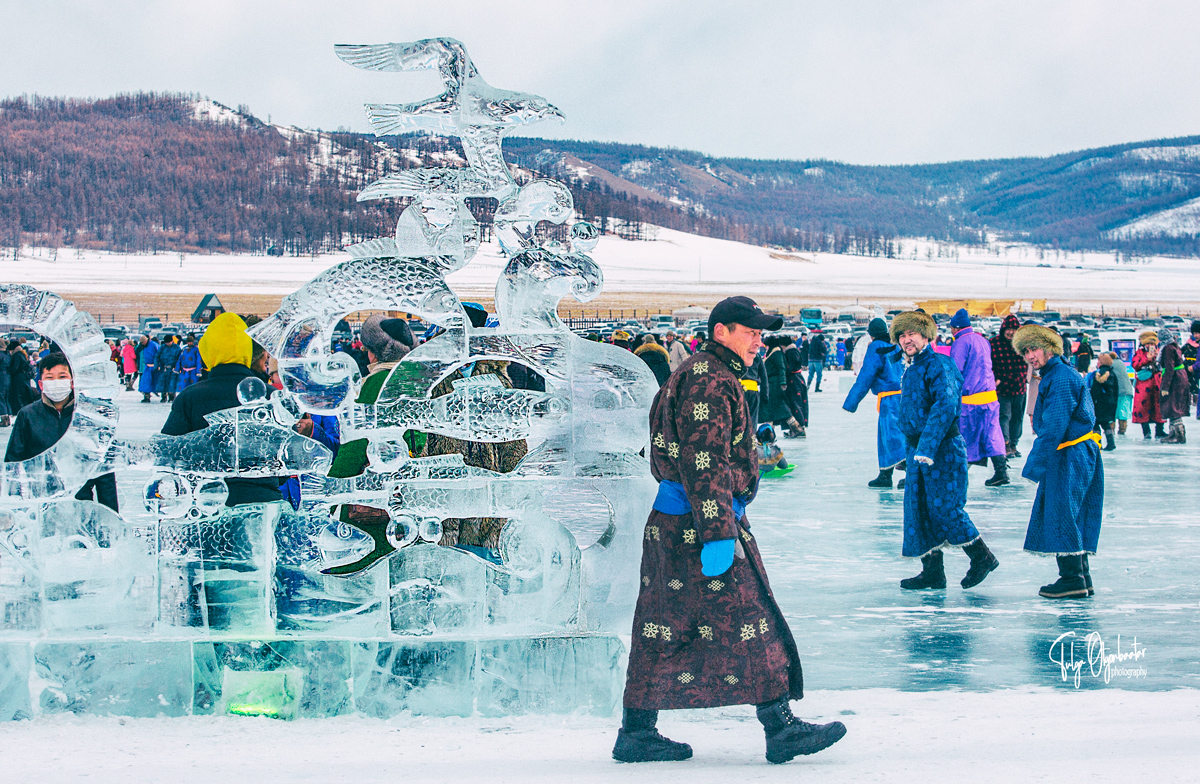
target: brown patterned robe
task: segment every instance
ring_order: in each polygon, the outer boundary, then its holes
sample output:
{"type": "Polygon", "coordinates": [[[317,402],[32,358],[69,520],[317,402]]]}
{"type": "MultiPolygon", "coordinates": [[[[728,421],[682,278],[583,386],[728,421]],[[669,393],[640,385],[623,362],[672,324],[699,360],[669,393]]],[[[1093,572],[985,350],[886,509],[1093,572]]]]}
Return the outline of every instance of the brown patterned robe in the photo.
{"type": "Polygon", "coordinates": [[[785,695],[802,698],[802,673],[794,639],[770,590],[763,564],[746,516],[738,523],[732,505],[732,496],[752,497],[759,477],[752,425],[740,381],[745,365],[727,348],[710,341],[678,368],[656,396],[650,416],[652,473],[658,481],[669,480],[683,484],[693,512],[672,516],[652,509],[644,532],[640,593],[634,617],[624,707],[640,709],[674,709],[765,703],[785,695]],[[713,578],[702,575],[700,553],[704,542],[739,538],[739,550],[729,571],[713,578]]]}

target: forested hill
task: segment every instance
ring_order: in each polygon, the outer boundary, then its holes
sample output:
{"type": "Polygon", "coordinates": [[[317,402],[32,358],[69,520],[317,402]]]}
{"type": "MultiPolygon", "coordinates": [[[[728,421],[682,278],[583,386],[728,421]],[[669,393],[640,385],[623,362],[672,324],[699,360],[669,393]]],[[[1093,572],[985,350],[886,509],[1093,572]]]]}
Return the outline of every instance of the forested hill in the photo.
{"type": "MultiPolygon", "coordinates": [[[[714,158],[690,151],[603,143],[511,137],[504,142],[505,153],[519,180],[544,174],[570,182],[580,215],[630,239],[645,236],[649,224],[744,241],[802,249],[892,255],[897,238],[917,236],[971,244],[991,235],[1061,247],[1200,255],[1200,136],[1144,142],[1048,157],[905,166],[858,166],[822,160],[796,161],[714,158]]],[[[139,94],[100,100],[21,98],[0,101],[0,247],[28,243],[138,251],[199,250],[304,253],[333,250],[346,244],[391,233],[403,201],[356,202],[355,195],[369,182],[394,170],[419,166],[466,165],[456,140],[420,135],[376,139],[362,134],[300,130],[262,123],[244,107],[234,110],[198,96],[139,94]]],[[[472,206],[486,230],[495,202],[473,199],[472,206]]]]}

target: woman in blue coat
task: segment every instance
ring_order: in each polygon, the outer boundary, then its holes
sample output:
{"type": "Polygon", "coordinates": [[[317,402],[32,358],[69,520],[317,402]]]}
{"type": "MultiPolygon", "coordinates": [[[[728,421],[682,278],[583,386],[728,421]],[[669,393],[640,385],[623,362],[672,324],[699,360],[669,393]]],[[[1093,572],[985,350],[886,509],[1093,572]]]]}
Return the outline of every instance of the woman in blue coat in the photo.
{"type": "Polygon", "coordinates": [[[1057,556],[1060,577],[1056,582],[1042,587],[1038,594],[1050,599],[1092,596],[1088,555],[1096,553],[1103,506],[1104,478],[1092,399],[1081,376],[1062,357],[1062,340],[1055,332],[1036,325],[1025,325],[1013,337],[1013,347],[1041,376],[1031,423],[1037,438],[1026,459],[1021,476],[1039,483],[1024,547],[1029,552],[1057,556]]]}
{"type": "Polygon", "coordinates": [[[942,553],[943,548],[962,547],[972,563],[961,582],[963,589],[979,584],[998,564],[966,512],[967,474],[966,446],[958,428],[961,405],[962,376],[952,358],[936,352],[930,344],[937,334],[933,320],[922,311],[897,314],[889,332],[911,363],[903,375],[899,426],[906,439],[907,471],[904,502],[903,556],[922,558],[922,574],[900,581],[903,589],[944,588],[946,584],[942,553]]]}
{"type": "Polygon", "coordinates": [[[905,442],[899,426],[900,392],[903,367],[899,361],[889,361],[889,357],[900,354],[900,349],[890,342],[887,324],[882,318],[875,318],[869,323],[868,332],[872,340],[856,380],[843,405],[844,410],[854,413],[868,391],[877,395],[877,447],[879,475],[867,484],[873,488],[892,488],[893,469],[905,460],[905,442]]]}

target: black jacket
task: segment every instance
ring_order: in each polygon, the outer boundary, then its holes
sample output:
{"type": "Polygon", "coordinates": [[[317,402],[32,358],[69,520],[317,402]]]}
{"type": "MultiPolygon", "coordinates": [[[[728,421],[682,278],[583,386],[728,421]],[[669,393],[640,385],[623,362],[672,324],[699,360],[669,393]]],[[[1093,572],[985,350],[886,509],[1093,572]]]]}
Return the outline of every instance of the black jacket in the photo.
{"type": "MultiPolygon", "coordinates": [[[[9,463],[25,461],[46,451],[60,440],[70,426],[74,409],[74,397],[60,411],[46,404],[44,399],[40,398],[18,410],[3,462],[9,463]]],[[[95,500],[118,512],[119,505],[114,473],[108,473],[87,481],[75,495],[78,500],[95,500]]]]}
{"type": "Polygon", "coordinates": [[[787,391],[788,375],[784,358],[784,351],[782,347],[775,346],[770,348],[764,362],[766,378],[765,382],[766,394],[760,398],[760,419],[764,422],[783,422],[793,414],[787,404],[787,391]]]}
{"type": "MultiPolygon", "coordinates": [[[[246,365],[234,364],[221,364],[209,370],[205,378],[181,391],[174,401],[169,415],[161,430],[162,434],[177,436],[201,430],[209,425],[203,416],[211,413],[241,405],[237,395],[237,387],[244,379],[254,377],[253,373],[246,365]]],[[[226,506],[254,503],[266,503],[282,500],[278,479],[269,477],[247,479],[229,478],[225,480],[229,490],[226,506]]],[[[268,394],[273,391],[273,387],[267,386],[268,394]]]]}
{"type": "Polygon", "coordinates": [[[1093,401],[1095,416],[1097,423],[1111,423],[1115,420],[1118,400],[1118,386],[1116,377],[1111,365],[1107,366],[1100,366],[1093,377],[1090,392],[1093,401]],[[1099,382],[1099,377],[1103,372],[1107,377],[1104,382],[1099,382]]]}

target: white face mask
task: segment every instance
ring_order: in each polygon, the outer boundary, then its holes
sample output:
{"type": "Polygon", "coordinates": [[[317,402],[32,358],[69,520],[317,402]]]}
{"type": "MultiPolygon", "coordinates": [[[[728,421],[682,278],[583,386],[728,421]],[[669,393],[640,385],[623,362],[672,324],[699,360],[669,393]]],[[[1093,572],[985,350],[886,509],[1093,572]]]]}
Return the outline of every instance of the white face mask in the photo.
{"type": "Polygon", "coordinates": [[[42,391],[45,396],[53,402],[62,402],[72,393],[72,379],[52,379],[42,381],[42,391]]]}

